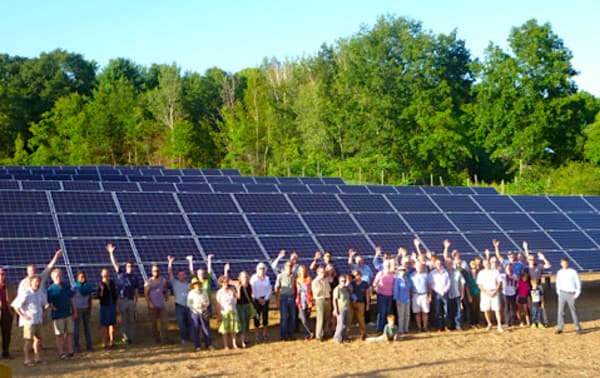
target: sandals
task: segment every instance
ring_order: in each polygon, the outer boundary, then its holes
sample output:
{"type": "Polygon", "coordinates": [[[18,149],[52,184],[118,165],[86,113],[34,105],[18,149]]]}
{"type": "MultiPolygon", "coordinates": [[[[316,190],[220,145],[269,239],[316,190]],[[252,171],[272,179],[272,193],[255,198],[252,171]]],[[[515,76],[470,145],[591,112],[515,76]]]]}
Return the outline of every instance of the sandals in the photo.
{"type": "Polygon", "coordinates": [[[64,353],[60,355],[59,358],[64,361],[69,360],[69,357],[65,354],[64,353]]]}
{"type": "Polygon", "coordinates": [[[36,363],[33,361],[25,361],[24,364],[24,366],[31,367],[35,366],[36,363]]]}

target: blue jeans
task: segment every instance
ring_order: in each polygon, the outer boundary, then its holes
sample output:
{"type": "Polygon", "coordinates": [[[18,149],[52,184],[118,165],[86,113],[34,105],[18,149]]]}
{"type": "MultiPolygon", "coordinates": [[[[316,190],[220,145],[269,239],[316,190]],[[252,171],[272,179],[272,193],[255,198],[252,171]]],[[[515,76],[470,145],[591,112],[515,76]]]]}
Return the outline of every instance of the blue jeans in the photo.
{"type": "Polygon", "coordinates": [[[293,337],[296,325],[296,306],[295,301],[293,296],[280,295],[280,337],[285,339],[293,337]]]}
{"type": "Polygon", "coordinates": [[[207,348],[211,346],[211,341],[209,319],[208,317],[206,318],[199,314],[194,312],[190,312],[190,316],[191,330],[193,337],[195,348],[201,348],[201,335],[204,340],[205,346],[207,348]]]}
{"type": "Polygon", "coordinates": [[[79,348],[80,328],[81,324],[83,325],[84,333],[86,341],[86,348],[90,349],[92,346],[91,334],[90,329],[90,309],[77,309],[78,315],[74,321],[74,330],[73,337],[74,349],[79,352],[80,346],[79,348]]]}
{"type": "Polygon", "coordinates": [[[190,313],[189,308],[176,303],[175,308],[176,317],[179,328],[180,338],[183,341],[190,339],[190,318],[189,320],[190,313]]]}
{"type": "Polygon", "coordinates": [[[387,322],[387,315],[391,313],[392,310],[393,296],[388,296],[377,294],[377,306],[378,310],[377,319],[377,324],[376,326],[377,332],[382,332],[387,322]]]}
{"type": "Polygon", "coordinates": [[[462,317],[462,313],[460,296],[455,298],[448,298],[449,304],[449,317],[453,323],[451,326],[452,328],[461,329],[462,317]]]}
{"type": "Polygon", "coordinates": [[[434,322],[435,326],[439,329],[443,329],[447,327],[448,309],[448,297],[441,295],[433,290],[432,295],[432,300],[433,308],[434,322]]]}
{"type": "Polygon", "coordinates": [[[541,308],[539,304],[540,303],[536,304],[532,304],[530,311],[531,311],[531,323],[533,324],[542,322],[541,321],[541,308]]]}

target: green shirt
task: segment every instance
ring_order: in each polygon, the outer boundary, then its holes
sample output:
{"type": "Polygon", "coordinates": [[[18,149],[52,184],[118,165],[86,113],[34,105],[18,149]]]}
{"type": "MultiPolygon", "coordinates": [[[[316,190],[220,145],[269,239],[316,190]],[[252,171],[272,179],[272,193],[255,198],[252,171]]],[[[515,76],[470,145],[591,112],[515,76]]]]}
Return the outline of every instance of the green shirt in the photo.
{"type": "Polygon", "coordinates": [[[276,279],[275,288],[279,290],[279,294],[285,296],[293,296],[295,293],[294,285],[295,277],[293,274],[289,275],[284,271],[279,274],[276,279]]]}
{"type": "Polygon", "coordinates": [[[390,324],[386,324],[384,328],[383,333],[386,337],[388,341],[393,341],[396,334],[397,335],[398,333],[398,327],[397,325],[393,325],[391,328],[389,325],[390,324]]]}
{"type": "Polygon", "coordinates": [[[337,301],[337,310],[340,312],[349,310],[350,301],[350,297],[349,292],[347,287],[343,286],[337,286],[333,292],[333,300],[337,301]]]}

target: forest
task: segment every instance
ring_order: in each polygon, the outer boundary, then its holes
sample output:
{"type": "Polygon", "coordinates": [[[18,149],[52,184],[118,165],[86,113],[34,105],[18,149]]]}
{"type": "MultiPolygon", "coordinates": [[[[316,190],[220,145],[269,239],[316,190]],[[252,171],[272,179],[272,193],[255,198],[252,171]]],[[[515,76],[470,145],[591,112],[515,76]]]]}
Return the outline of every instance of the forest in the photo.
{"type": "Polygon", "coordinates": [[[324,44],[313,55],[295,58],[265,58],[261,65],[233,73],[214,67],[202,73],[182,71],[177,64],[142,66],[125,57],[113,58],[104,68],[77,53],[58,49],[30,58],[0,54],[0,164],[39,165],[164,165],[170,167],[234,167],[250,175],[304,175],[341,176],[348,182],[367,182],[391,184],[462,185],[475,182],[499,185],[505,181],[507,193],[600,194],[600,99],[577,88],[571,52],[549,24],[531,20],[510,30],[506,52],[491,41],[481,59],[474,58],[456,32],[439,35],[425,29],[419,21],[387,15],[330,45],[324,44]]]}

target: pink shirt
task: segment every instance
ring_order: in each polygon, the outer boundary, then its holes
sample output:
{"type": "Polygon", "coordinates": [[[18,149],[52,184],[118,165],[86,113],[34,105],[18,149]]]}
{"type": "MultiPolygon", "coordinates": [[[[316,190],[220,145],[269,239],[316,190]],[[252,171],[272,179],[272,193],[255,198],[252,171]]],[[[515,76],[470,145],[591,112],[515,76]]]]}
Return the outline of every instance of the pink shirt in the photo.
{"type": "Polygon", "coordinates": [[[527,298],[529,295],[529,286],[527,282],[520,279],[518,281],[517,293],[518,297],[527,298]]]}
{"type": "Polygon", "coordinates": [[[394,282],[395,276],[393,272],[384,273],[386,271],[381,271],[377,273],[374,281],[376,288],[376,292],[381,295],[388,296],[392,296],[393,294],[394,282]]]}

